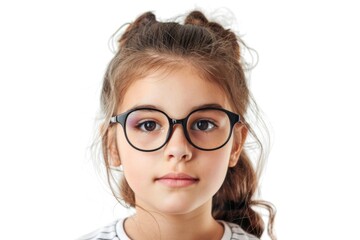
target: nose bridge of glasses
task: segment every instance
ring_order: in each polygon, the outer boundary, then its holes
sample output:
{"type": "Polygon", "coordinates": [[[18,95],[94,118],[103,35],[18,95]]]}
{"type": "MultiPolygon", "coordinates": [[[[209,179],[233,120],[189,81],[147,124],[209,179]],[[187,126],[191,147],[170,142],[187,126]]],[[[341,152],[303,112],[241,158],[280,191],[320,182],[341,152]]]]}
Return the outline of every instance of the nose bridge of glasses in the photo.
{"type": "Polygon", "coordinates": [[[171,119],[172,125],[179,124],[184,125],[184,120],[186,119],[171,119]]]}
{"type": "Polygon", "coordinates": [[[182,131],[185,137],[187,138],[187,133],[186,124],[187,118],[181,119],[174,119],[170,118],[171,124],[170,129],[171,127],[170,131],[172,136],[174,129],[175,125],[177,124],[181,125],[183,129],[182,131]]]}
{"type": "Polygon", "coordinates": [[[185,132],[186,130],[186,124],[187,118],[179,119],[175,119],[171,118],[170,120],[171,120],[172,129],[176,124],[182,125],[185,132]]]}

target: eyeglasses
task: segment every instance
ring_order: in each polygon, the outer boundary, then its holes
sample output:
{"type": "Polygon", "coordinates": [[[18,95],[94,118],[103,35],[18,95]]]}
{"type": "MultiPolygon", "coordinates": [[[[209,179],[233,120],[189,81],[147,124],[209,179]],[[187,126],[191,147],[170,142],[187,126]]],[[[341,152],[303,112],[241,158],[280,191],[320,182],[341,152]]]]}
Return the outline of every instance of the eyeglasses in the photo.
{"type": "Polygon", "coordinates": [[[111,118],[109,123],[120,123],[124,130],[125,136],[129,144],[134,148],[140,151],[149,152],[158,150],[167,144],[172,134],[174,125],[181,124],[183,128],[184,134],[188,142],[193,146],[198,149],[206,151],[210,151],[218,149],[224,146],[229,140],[231,136],[232,130],[235,124],[241,121],[239,115],[221,108],[214,108],[209,107],[195,110],[191,112],[184,119],[172,119],[164,112],[158,109],[146,108],[139,108],[133,109],[111,118]]]}

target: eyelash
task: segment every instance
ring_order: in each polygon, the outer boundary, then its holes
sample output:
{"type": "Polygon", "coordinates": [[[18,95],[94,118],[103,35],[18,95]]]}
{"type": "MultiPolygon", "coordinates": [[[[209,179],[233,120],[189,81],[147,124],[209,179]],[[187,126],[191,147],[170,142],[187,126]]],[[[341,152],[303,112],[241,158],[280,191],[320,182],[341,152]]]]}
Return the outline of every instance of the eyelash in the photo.
{"type": "Polygon", "coordinates": [[[151,132],[155,130],[157,130],[161,127],[160,126],[156,121],[152,120],[142,120],[142,121],[138,123],[135,127],[140,130],[144,132],[151,132]],[[145,129],[145,124],[147,124],[148,123],[152,123],[156,124],[155,129],[153,130],[149,130],[145,129]]]}
{"type": "Polygon", "coordinates": [[[217,127],[217,125],[212,121],[204,119],[200,119],[195,121],[194,122],[191,126],[191,129],[198,131],[203,131],[205,132],[210,131],[217,127]],[[194,129],[195,127],[199,128],[196,125],[200,122],[207,122],[205,123],[211,125],[210,130],[208,127],[206,130],[194,129]]]}
{"type": "MultiPolygon", "coordinates": [[[[213,121],[206,119],[201,119],[200,117],[200,119],[193,121],[192,122],[190,125],[190,129],[196,131],[204,132],[208,132],[213,130],[219,126],[213,121]],[[205,124],[206,129],[200,129],[198,125],[199,123],[204,124],[205,124]]],[[[144,120],[140,120],[134,127],[140,131],[145,132],[152,132],[161,129],[161,125],[155,120],[151,119],[142,119],[144,120]],[[152,129],[146,129],[146,124],[155,124],[155,126],[149,126],[151,127],[155,127],[152,129]]]]}

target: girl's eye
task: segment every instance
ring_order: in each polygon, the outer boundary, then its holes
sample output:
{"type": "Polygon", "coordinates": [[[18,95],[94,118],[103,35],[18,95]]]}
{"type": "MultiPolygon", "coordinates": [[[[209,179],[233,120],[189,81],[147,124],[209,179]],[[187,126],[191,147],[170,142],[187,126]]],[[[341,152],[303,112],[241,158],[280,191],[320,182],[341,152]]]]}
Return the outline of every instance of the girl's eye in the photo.
{"type": "Polygon", "coordinates": [[[191,128],[194,130],[206,131],[210,131],[216,127],[216,125],[210,121],[208,120],[201,120],[194,122],[191,128]]]}
{"type": "Polygon", "coordinates": [[[137,127],[138,128],[143,131],[145,132],[149,132],[160,129],[160,125],[158,124],[154,121],[147,120],[149,121],[145,121],[138,124],[137,127]]]}

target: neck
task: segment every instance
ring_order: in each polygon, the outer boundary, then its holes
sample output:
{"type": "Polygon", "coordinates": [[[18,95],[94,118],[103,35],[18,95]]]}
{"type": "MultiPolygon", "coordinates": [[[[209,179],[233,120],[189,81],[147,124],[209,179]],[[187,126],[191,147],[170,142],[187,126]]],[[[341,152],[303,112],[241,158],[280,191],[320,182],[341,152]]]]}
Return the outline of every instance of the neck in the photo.
{"type": "Polygon", "coordinates": [[[205,204],[206,205],[210,204],[210,206],[204,206],[189,213],[183,214],[166,214],[147,211],[139,207],[136,208],[136,215],[128,218],[125,222],[125,230],[128,236],[133,240],[166,239],[180,240],[187,239],[191,240],[200,239],[212,239],[217,240],[221,239],[224,231],[222,225],[217,222],[211,215],[211,201],[205,204]]]}

